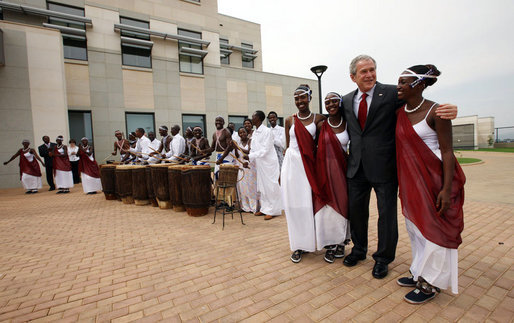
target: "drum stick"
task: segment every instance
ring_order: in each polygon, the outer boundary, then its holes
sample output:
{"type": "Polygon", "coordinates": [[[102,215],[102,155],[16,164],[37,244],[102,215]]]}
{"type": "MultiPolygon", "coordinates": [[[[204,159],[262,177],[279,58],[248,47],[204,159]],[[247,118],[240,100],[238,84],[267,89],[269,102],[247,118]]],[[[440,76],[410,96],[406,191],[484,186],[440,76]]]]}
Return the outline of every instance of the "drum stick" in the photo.
{"type": "Polygon", "coordinates": [[[232,140],[234,144],[235,144],[237,149],[245,156],[247,156],[247,155],[237,143],[235,140],[232,140]]]}
{"type": "Polygon", "coordinates": [[[102,162],[106,161],[109,157],[112,157],[112,154],[108,154],[110,155],[106,155],[108,156],[103,159],[102,159],[101,163],[102,162]]]}

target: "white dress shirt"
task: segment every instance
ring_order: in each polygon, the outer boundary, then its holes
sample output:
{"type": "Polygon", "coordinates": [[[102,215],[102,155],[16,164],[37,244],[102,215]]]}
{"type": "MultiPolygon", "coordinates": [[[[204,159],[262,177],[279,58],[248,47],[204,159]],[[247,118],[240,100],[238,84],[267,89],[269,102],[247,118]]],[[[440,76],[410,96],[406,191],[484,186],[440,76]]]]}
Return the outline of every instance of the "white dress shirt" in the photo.
{"type": "Polygon", "coordinates": [[[274,127],[270,127],[272,133],[274,138],[274,146],[275,146],[282,149],[280,150],[284,150],[285,148],[285,131],[284,127],[277,125],[274,127]]]}
{"type": "Polygon", "coordinates": [[[184,138],[180,134],[176,134],[171,141],[169,147],[170,148],[168,153],[166,153],[166,157],[171,160],[175,161],[179,160],[180,155],[182,155],[185,151],[186,146],[186,142],[184,138]]]}
{"type": "MultiPolygon", "coordinates": [[[[358,119],[359,104],[360,104],[363,92],[359,89],[357,93],[358,94],[354,96],[353,101],[353,107],[355,115],[358,119]]],[[[369,109],[371,105],[373,94],[376,87],[376,83],[373,88],[365,93],[369,96],[366,97],[367,107],[367,112],[366,116],[369,112],[369,109]]]]}

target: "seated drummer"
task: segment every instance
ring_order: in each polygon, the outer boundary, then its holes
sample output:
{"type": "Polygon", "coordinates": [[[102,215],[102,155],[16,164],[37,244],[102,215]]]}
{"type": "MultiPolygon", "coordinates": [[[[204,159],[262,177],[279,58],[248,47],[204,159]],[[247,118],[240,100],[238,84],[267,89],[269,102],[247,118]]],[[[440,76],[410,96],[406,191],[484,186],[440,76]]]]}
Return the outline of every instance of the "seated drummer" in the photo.
{"type": "Polygon", "coordinates": [[[209,143],[207,138],[203,137],[203,132],[201,127],[195,127],[193,130],[194,137],[191,142],[191,147],[190,152],[189,159],[192,160],[193,165],[208,165],[208,159],[211,155],[209,143]]]}
{"type": "Polygon", "coordinates": [[[216,132],[213,135],[213,140],[212,145],[210,149],[211,152],[216,152],[216,163],[214,172],[216,180],[218,177],[219,169],[219,165],[226,163],[233,164],[233,153],[234,147],[232,143],[232,135],[228,129],[224,127],[225,122],[223,117],[219,116],[215,119],[216,132]]]}

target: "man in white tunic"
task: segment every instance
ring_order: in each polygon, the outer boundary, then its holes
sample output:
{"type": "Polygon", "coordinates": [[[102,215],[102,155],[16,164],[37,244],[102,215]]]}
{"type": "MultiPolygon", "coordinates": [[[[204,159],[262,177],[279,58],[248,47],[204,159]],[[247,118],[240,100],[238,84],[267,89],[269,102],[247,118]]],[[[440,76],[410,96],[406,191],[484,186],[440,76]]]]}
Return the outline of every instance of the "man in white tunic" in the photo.
{"type": "Polygon", "coordinates": [[[151,142],[145,135],[145,130],[142,128],[137,128],[136,131],[136,137],[138,138],[136,144],[135,148],[130,148],[130,152],[137,156],[137,160],[143,162],[148,158],[149,150],[150,152],[149,146],[151,142]]]}
{"type": "Polygon", "coordinates": [[[161,145],[161,141],[156,139],[155,133],[153,131],[149,131],[148,134],[148,138],[150,142],[149,142],[147,151],[143,151],[143,157],[148,158],[147,161],[150,164],[159,164],[161,161],[159,151],[159,149],[161,145]]]}
{"type": "Polygon", "coordinates": [[[279,163],[281,169],[284,157],[285,143],[286,145],[285,138],[285,132],[284,127],[277,124],[278,118],[277,113],[271,110],[268,114],[268,120],[270,124],[270,128],[272,132],[274,140],[274,146],[277,156],[279,163]]]}
{"type": "MultiPolygon", "coordinates": [[[[273,142],[273,135],[270,129],[264,125],[265,115],[263,111],[257,110],[252,117],[252,121],[256,128],[253,134],[250,153],[247,157],[251,163],[255,165],[257,172],[257,190],[260,195],[261,212],[266,215],[263,219],[269,220],[276,216],[281,215],[282,209],[281,190],[278,182],[280,173],[278,161],[273,142]]],[[[248,163],[245,161],[245,167],[248,167],[248,163]]]]}
{"type": "Polygon", "coordinates": [[[163,156],[169,160],[174,161],[181,161],[182,159],[180,158],[184,153],[186,149],[186,142],[184,138],[180,133],[180,126],[178,125],[174,125],[171,129],[171,133],[173,137],[169,145],[169,151],[163,156]]]}

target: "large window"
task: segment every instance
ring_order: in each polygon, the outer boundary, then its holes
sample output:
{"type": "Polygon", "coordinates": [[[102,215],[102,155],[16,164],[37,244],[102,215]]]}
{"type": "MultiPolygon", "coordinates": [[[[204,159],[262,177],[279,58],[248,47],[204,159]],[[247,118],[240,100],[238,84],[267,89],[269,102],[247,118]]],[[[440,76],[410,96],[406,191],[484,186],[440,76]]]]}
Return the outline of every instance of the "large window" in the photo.
{"type": "Polygon", "coordinates": [[[147,134],[150,130],[151,131],[155,132],[155,122],[153,113],[140,113],[126,112],[125,116],[126,118],[126,133],[134,132],[138,128],[143,128],[147,134]]]}
{"type": "MultiPolygon", "coordinates": [[[[179,56],[180,66],[180,72],[190,73],[197,74],[203,74],[203,58],[201,55],[192,53],[183,53],[181,52],[179,56]]],[[[179,50],[184,47],[198,50],[202,50],[202,46],[200,44],[196,44],[185,41],[178,41],[179,50]]],[[[193,38],[201,39],[201,33],[180,29],[178,29],[178,35],[185,36],[193,38]]]]}
{"type": "MultiPolygon", "coordinates": [[[[63,40],[64,58],[80,60],[87,60],[87,41],[85,36],[69,34],[61,32],[63,40]]],[[[78,16],[84,16],[85,14],[84,9],[55,3],[48,2],[48,9],[50,10],[78,16]]],[[[72,28],[85,30],[85,24],[80,22],[61,18],[50,17],[47,21],[51,24],[63,26],[72,28]]]]}
{"type": "Polygon", "coordinates": [[[201,127],[205,137],[206,135],[206,130],[205,115],[204,115],[183,114],[182,117],[182,130],[185,135],[185,130],[189,127],[193,128],[197,126],[201,127]]]}
{"type": "MultiPolygon", "coordinates": [[[[242,53],[242,66],[245,67],[250,68],[254,68],[254,58],[252,57],[246,56],[244,50],[242,53]]],[[[241,43],[241,47],[243,48],[247,48],[253,50],[253,44],[241,43]]]]}
{"type": "Polygon", "coordinates": [[[228,121],[229,122],[231,122],[235,124],[235,131],[239,131],[237,130],[244,125],[244,120],[248,118],[247,116],[230,116],[229,114],[228,121]]]}
{"type": "Polygon", "coordinates": [[[219,39],[220,45],[220,58],[221,64],[229,65],[230,63],[230,51],[226,48],[228,45],[230,40],[221,38],[219,39]]]}
{"type": "Polygon", "coordinates": [[[88,138],[90,143],[93,143],[93,135],[92,126],[91,111],[73,111],[69,110],[68,113],[69,126],[70,134],[70,139],[75,139],[78,144],[83,137],[88,138]]]}
{"type": "MultiPolygon", "coordinates": [[[[134,40],[131,42],[122,40],[122,61],[123,65],[148,68],[151,68],[151,50],[152,48],[149,34],[125,30],[121,30],[121,37],[126,37],[134,40]]],[[[123,24],[146,29],[149,29],[149,23],[144,21],[124,17],[120,17],[120,23],[123,24]]]]}

